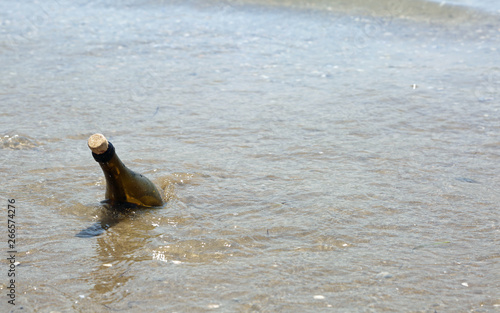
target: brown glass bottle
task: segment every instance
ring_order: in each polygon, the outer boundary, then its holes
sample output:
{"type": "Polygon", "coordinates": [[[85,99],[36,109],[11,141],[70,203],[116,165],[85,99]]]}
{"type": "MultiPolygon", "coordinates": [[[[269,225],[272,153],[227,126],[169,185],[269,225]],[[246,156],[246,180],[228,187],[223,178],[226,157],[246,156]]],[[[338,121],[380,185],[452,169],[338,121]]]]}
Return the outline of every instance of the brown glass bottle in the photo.
{"type": "Polygon", "coordinates": [[[141,206],[151,207],[163,205],[163,201],[160,193],[157,188],[149,179],[142,175],[134,172],[126,167],[118,157],[112,144],[101,134],[93,134],[88,141],[88,145],[92,152],[93,157],[99,164],[104,174],[106,181],[106,189],[105,196],[107,201],[112,205],[117,205],[129,203],[141,206]]]}

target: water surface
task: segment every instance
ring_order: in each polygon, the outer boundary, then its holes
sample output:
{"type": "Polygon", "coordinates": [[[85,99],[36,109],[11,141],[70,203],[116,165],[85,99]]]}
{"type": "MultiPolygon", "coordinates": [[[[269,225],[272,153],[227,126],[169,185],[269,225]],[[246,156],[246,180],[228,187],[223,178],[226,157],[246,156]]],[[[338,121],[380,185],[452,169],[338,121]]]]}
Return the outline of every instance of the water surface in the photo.
{"type": "MultiPolygon", "coordinates": [[[[500,126],[499,7],[490,1],[256,1],[107,1],[79,2],[61,1],[5,1],[0,4],[0,143],[3,199],[14,198],[17,205],[18,283],[16,308],[8,305],[5,295],[0,302],[2,310],[17,312],[406,312],[496,312],[500,311],[499,197],[500,126]],[[169,201],[163,208],[111,215],[102,205],[105,181],[85,142],[95,132],[106,134],[128,167],[151,178],[163,189],[169,201]]],[[[7,292],[7,275],[0,280],[3,295],[7,292]]]]}

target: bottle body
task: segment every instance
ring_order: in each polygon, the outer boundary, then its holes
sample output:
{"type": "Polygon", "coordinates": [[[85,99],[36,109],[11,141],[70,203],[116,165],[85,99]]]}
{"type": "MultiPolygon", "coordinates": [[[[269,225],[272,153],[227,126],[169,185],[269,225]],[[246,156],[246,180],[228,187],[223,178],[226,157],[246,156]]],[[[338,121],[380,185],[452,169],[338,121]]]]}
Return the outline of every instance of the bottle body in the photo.
{"type": "Polygon", "coordinates": [[[108,202],[112,205],[129,203],[141,206],[151,207],[163,205],[163,200],[160,193],[157,188],[148,178],[129,169],[124,165],[115,152],[113,145],[107,141],[108,148],[105,152],[100,154],[92,153],[93,157],[99,164],[104,174],[106,181],[106,189],[105,196],[108,202]]]}

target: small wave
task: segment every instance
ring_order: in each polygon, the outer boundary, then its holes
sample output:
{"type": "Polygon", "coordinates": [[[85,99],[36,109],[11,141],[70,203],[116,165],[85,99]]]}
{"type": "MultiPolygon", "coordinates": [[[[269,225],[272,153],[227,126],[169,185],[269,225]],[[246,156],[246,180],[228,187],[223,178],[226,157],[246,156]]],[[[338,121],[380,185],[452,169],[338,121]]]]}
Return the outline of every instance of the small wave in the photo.
{"type": "Polygon", "coordinates": [[[6,134],[0,137],[0,147],[4,149],[17,150],[29,150],[37,147],[41,144],[34,139],[30,137],[17,134],[6,134]]]}
{"type": "Polygon", "coordinates": [[[333,13],[376,17],[394,19],[398,18],[429,21],[435,22],[458,24],[465,22],[483,21],[492,18],[496,22],[498,17],[492,14],[493,8],[490,11],[486,10],[479,10],[474,7],[459,5],[442,1],[424,0],[316,0],[225,0],[229,3],[234,4],[242,4],[242,3],[299,9],[311,10],[328,11],[333,13]]]}

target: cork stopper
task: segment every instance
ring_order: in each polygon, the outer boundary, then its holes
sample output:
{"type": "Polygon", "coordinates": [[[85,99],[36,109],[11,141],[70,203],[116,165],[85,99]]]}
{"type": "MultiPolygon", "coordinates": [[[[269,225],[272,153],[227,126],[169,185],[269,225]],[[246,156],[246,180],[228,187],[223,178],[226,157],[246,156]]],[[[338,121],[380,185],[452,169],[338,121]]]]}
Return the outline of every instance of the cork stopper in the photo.
{"type": "Polygon", "coordinates": [[[93,135],[88,139],[88,145],[92,152],[96,154],[101,154],[105,153],[108,149],[108,142],[106,138],[101,134],[97,133],[93,135]]]}

